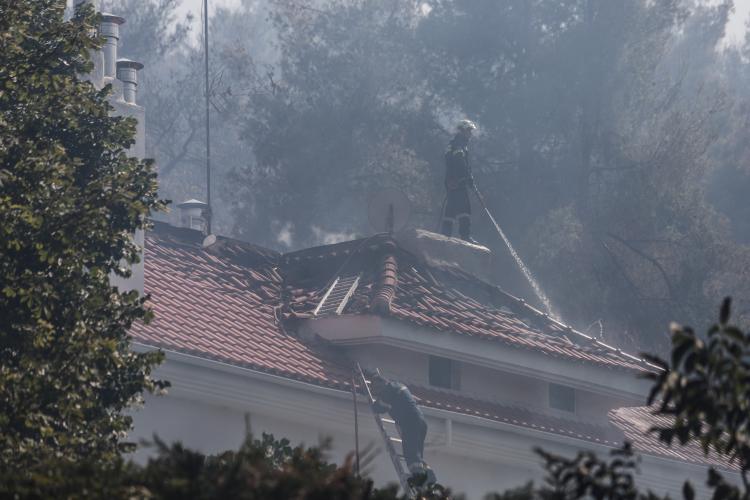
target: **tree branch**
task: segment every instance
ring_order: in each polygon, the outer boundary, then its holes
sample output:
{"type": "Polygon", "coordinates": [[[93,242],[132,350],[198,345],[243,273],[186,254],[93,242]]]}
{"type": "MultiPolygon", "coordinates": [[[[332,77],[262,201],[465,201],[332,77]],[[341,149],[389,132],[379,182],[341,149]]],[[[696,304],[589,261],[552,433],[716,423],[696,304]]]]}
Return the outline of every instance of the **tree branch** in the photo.
{"type": "Polygon", "coordinates": [[[625,240],[609,232],[605,233],[605,235],[620,243],[644,259],[650,262],[658,269],[664,280],[667,287],[669,297],[671,298],[674,296],[672,284],[665,270],[657,260],[634,246],[625,240]]]}

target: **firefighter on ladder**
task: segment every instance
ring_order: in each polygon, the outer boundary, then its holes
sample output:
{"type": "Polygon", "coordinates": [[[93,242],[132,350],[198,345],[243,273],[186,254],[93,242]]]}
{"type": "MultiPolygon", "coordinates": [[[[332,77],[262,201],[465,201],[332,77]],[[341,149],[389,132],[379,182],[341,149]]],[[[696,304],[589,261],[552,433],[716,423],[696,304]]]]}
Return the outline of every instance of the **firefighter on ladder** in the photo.
{"type": "Polygon", "coordinates": [[[468,146],[473,131],[477,128],[474,122],[465,119],[460,121],[457,127],[457,133],[451,141],[445,156],[446,165],[445,186],[447,191],[443,209],[441,230],[442,234],[448,237],[452,236],[454,224],[458,223],[458,233],[461,239],[472,243],[476,243],[471,237],[471,206],[469,189],[475,189],[474,182],[468,158],[468,146]]]}
{"type": "Polygon", "coordinates": [[[423,458],[424,446],[427,430],[427,423],[413,396],[404,384],[388,380],[380,374],[376,374],[372,378],[371,386],[374,398],[373,409],[376,413],[388,413],[395,422],[401,435],[403,456],[412,475],[425,475],[427,483],[436,483],[436,478],[434,472],[426,463],[423,458]]]}

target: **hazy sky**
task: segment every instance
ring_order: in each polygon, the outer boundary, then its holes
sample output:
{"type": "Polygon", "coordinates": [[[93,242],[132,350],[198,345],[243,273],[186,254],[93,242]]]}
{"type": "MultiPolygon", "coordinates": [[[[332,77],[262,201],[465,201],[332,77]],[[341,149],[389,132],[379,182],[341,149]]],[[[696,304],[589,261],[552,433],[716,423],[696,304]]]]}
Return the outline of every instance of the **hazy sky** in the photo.
{"type": "Polygon", "coordinates": [[[742,40],[750,12],[750,0],[735,0],[735,11],[729,20],[727,34],[728,41],[736,43],[742,40]]]}
{"type": "MultiPolygon", "coordinates": [[[[182,14],[184,15],[190,12],[193,13],[195,26],[194,31],[199,31],[200,25],[201,13],[203,4],[203,0],[181,0],[181,4],[180,9],[182,14]]],[[[210,12],[218,6],[239,6],[242,0],[208,0],[209,8],[210,12]]],[[[750,0],[746,1],[750,2],[750,0]]]]}
{"type": "MultiPolygon", "coordinates": [[[[181,10],[186,13],[192,11],[198,18],[202,8],[203,0],[182,0],[181,10]]],[[[238,5],[242,2],[239,0],[209,0],[209,10],[219,5],[238,5]]]]}
{"type": "MultiPolygon", "coordinates": [[[[745,29],[746,22],[750,13],[750,0],[735,0],[735,11],[728,23],[727,43],[736,43],[742,40],[745,29]]],[[[183,14],[191,12],[195,15],[195,32],[199,34],[200,16],[203,0],[182,0],[181,10],[183,14]]],[[[240,4],[241,0],[209,0],[209,12],[219,5],[228,6],[235,6],[240,4]]],[[[708,2],[713,3],[712,0],[707,0],[708,2]]]]}

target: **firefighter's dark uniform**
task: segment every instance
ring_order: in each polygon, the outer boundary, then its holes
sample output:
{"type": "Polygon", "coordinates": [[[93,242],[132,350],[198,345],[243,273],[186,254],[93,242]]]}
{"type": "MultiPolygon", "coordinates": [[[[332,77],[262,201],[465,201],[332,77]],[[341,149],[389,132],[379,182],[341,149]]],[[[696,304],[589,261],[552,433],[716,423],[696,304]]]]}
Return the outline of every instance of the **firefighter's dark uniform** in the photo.
{"type": "Polygon", "coordinates": [[[473,188],[473,179],[469,163],[467,141],[461,141],[459,137],[455,137],[451,142],[445,156],[446,167],[445,184],[447,192],[443,216],[442,231],[445,236],[452,236],[454,223],[458,222],[459,235],[463,240],[471,241],[470,235],[471,221],[471,207],[469,190],[473,188]]]}
{"type": "Polygon", "coordinates": [[[403,454],[408,466],[422,463],[424,446],[427,429],[426,421],[413,396],[404,384],[389,381],[384,384],[382,390],[376,395],[378,398],[374,405],[374,410],[378,413],[388,413],[398,426],[402,437],[403,454]]]}

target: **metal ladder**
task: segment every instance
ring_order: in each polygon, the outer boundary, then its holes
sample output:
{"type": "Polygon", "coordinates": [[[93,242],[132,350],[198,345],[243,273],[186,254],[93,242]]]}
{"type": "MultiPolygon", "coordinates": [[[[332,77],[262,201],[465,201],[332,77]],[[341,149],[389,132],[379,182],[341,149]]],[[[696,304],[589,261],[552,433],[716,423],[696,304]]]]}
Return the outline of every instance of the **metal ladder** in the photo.
{"type": "Polygon", "coordinates": [[[330,314],[341,315],[351,297],[357,288],[360,280],[360,274],[356,275],[340,276],[335,279],[314,311],[314,316],[320,316],[330,314]]]}
{"type": "Polygon", "coordinates": [[[390,457],[402,488],[408,498],[414,498],[415,494],[414,490],[408,481],[411,475],[409,471],[403,455],[397,452],[393,443],[402,444],[402,440],[398,428],[392,419],[382,417],[372,408],[375,402],[370,387],[370,382],[366,377],[359,363],[357,363],[357,369],[371,406],[374,419],[384,441],[385,447],[390,457]],[[391,427],[394,435],[389,434],[385,427],[386,423],[391,427]]]}

